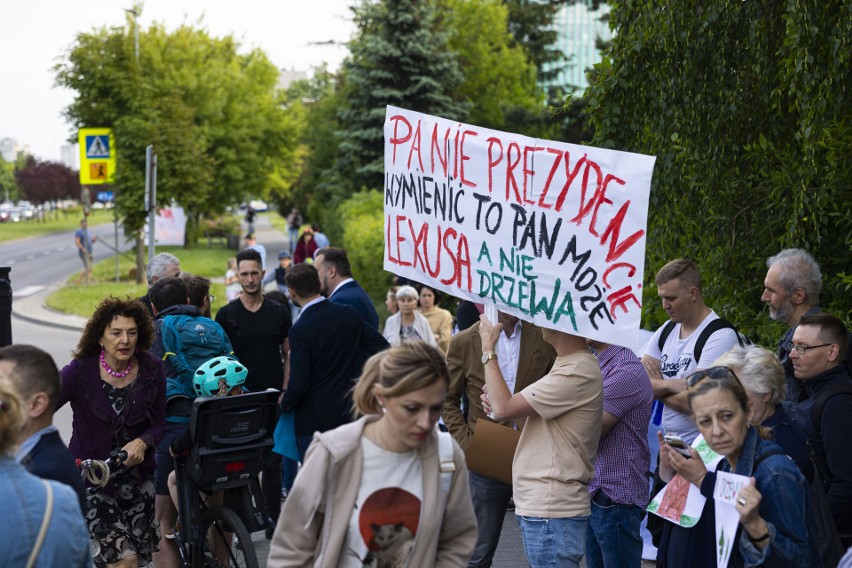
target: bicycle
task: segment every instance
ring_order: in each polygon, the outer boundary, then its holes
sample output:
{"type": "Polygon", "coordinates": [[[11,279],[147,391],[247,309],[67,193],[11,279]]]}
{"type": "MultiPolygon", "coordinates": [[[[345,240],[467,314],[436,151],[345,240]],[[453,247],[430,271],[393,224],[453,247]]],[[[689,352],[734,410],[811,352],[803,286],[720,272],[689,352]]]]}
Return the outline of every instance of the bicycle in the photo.
{"type": "Polygon", "coordinates": [[[268,391],[221,398],[199,398],[194,401],[190,424],[190,433],[193,443],[191,451],[175,457],[175,472],[178,494],[180,531],[175,531],[175,541],[183,566],[187,568],[255,568],[259,566],[250,531],[262,530],[267,527],[258,478],[262,464],[263,451],[271,447],[276,417],[278,391],[268,391]],[[222,491],[222,503],[209,507],[200,494],[222,491]]]}

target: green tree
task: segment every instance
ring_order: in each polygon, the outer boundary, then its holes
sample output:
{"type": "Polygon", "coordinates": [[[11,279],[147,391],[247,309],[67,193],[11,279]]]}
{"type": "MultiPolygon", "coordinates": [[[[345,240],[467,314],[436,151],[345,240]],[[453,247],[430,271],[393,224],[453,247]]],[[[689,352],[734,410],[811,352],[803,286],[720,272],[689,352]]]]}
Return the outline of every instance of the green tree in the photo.
{"type": "Polygon", "coordinates": [[[448,33],[438,18],[435,0],[364,0],[354,11],[358,35],[350,44],[350,55],[343,65],[342,100],[347,103],[339,111],[341,127],[337,168],[340,181],[346,183],[345,196],[360,188],[378,189],[382,187],[383,161],[383,128],[386,105],[394,105],[455,120],[465,120],[468,108],[457,90],[463,80],[455,53],[448,46],[448,33]]]}
{"type": "MultiPolygon", "coordinates": [[[[645,0],[614,2],[610,21],[616,33],[608,56],[596,68],[597,80],[585,93],[599,146],[657,155],[651,194],[645,282],[649,284],[656,269],[672,257],[687,256],[699,261],[705,280],[705,291],[714,307],[769,346],[778,337],[779,329],[768,322],[759,300],[767,257],[788,246],[808,249],[821,264],[825,278],[821,307],[852,321],[848,294],[852,279],[848,276],[852,249],[852,167],[848,158],[852,140],[852,94],[852,2],[845,0],[822,2],[744,2],[662,3],[645,0]]],[[[647,285],[644,306],[648,324],[661,320],[652,286],[647,285]]]]}
{"type": "Polygon", "coordinates": [[[464,78],[457,91],[469,106],[468,122],[489,128],[507,129],[507,116],[523,111],[539,113],[543,105],[543,93],[536,85],[536,69],[530,61],[524,48],[515,42],[508,30],[508,8],[499,0],[439,0],[440,17],[448,31],[448,46],[457,56],[459,65],[464,78]]]}
{"type": "Polygon", "coordinates": [[[7,162],[0,156],[0,199],[7,200],[13,200],[18,199],[19,191],[15,175],[15,166],[14,162],[7,162]]]}
{"type": "Polygon", "coordinates": [[[538,79],[544,84],[550,84],[564,69],[566,64],[565,55],[557,45],[558,32],[553,24],[556,14],[564,5],[571,4],[577,0],[504,0],[508,13],[508,29],[517,44],[523,46],[536,68],[538,79]]]}
{"type": "Polygon", "coordinates": [[[64,113],[75,127],[100,126],[113,128],[117,143],[116,204],[127,235],[140,230],[147,214],[143,209],[145,146],[153,144],[158,155],[158,204],[175,201],[186,209],[192,236],[202,216],[219,213],[227,206],[251,196],[263,196],[277,185],[273,175],[287,155],[283,148],[293,140],[288,138],[288,125],[275,90],[278,72],[262,52],[237,53],[239,46],[232,37],[212,38],[204,31],[184,26],[169,34],[162,25],[154,24],[140,35],[139,61],[134,54],[132,27],[105,29],[80,34],[56,69],[57,84],[77,91],[75,100],[64,113]]]}
{"type": "Polygon", "coordinates": [[[342,246],[347,250],[353,273],[375,303],[380,303],[385,296],[392,275],[381,269],[383,265],[384,245],[383,193],[366,190],[354,194],[340,204],[338,211],[343,229],[342,246]]]}

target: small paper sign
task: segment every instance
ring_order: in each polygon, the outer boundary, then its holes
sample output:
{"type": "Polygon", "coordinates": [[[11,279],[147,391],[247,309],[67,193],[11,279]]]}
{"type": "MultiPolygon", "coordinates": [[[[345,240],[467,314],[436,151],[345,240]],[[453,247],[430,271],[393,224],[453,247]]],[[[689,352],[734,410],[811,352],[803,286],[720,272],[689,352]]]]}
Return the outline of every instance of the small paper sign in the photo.
{"type": "MultiPolygon", "coordinates": [[[[678,474],[654,497],[647,507],[648,511],[688,529],[697,524],[706,501],[700,490],[678,474]]],[[[709,471],[713,470],[723,457],[712,450],[700,434],[691,444],[696,450],[709,471]]]]}
{"type": "Polygon", "coordinates": [[[726,472],[717,472],[714,490],[716,550],[717,568],[726,568],[733,549],[736,544],[736,533],[739,522],[739,514],[735,508],[736,499],[741,489],[750,483],[749,477],[726,472]]]}

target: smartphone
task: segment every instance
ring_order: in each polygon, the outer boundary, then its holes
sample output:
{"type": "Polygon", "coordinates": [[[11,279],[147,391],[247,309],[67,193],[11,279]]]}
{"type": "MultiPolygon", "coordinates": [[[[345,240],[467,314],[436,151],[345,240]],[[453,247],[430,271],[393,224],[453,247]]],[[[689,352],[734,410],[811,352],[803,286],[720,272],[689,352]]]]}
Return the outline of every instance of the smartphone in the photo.
{"type": "Polygon", "coordinates": [[[682,455],[687,458],[692,458],[690,453],[687,445],[679,436],[672,434],[666,434],[664,437],[664,441],[672,448],[682,455]]]}

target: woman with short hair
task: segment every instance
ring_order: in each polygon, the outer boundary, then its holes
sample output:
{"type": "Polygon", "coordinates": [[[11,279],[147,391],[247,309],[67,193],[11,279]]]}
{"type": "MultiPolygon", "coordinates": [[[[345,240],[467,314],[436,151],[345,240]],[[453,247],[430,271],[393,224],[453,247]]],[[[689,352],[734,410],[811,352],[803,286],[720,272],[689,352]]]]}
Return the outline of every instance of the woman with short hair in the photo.
{"type": "Polygon", "coordinates": [[[407,341],[421,340],[433,346],[438,346],[428,322],[417,310],[417,304],[419,297],[417,290],[412,286],[406,285],[399,287],[396,293],[397,303],[399,311],[387,318],[383,334],[385,338],[391,346],[398,346],[407,341]]]}
{"type": "Polygon", "coordinates": [[[739,521],[728,566],[734,567],[755,566],[794,568],[811,565],[811,560],[816,558],[808,540],[807,487],[805,478],[779,445],[762,437],[760,427],[750,424],[750,418],[754,407],[736,374],[726,367],[713,367],[690,374],[686,379],[688,404],[696,425],[710,448],[723,456],[715,471],[708,471],[698,452],[689,447],[690,458],[683,456],[664,442],[660,433],[660,457],[661,477],[668,482],[675,472],[700,490],[706,501],[697,524],[689,529],[666,521],[658,551],[657,566],[664,568],[683,567],[712,568],[716,566],[715,504],[714,493],[717,472],[729,472],[753,478],[753,483],[742,487],[735,498],[735,508],[739,521]]]}
{"type": "Polygon", "coordinates": [[[752,423],[760,425],[769,430],[770,438],[780,445],[794,461],[809,483],[813,480],[813,469],[805,439],[801,431],[795,427],[794,421],[786,412],[782,404],[786,394],[785,375],[779,359],[775,353],[757,345],[748,345],[743,347],[737,346],[717,359],[713,365],[729,367],[740,380],[753,407],[752,423]]]}

